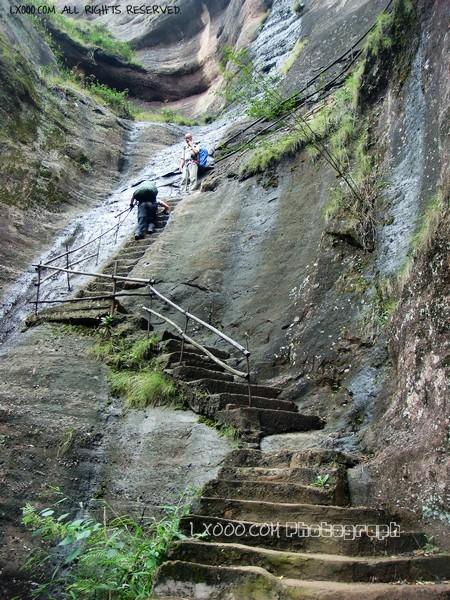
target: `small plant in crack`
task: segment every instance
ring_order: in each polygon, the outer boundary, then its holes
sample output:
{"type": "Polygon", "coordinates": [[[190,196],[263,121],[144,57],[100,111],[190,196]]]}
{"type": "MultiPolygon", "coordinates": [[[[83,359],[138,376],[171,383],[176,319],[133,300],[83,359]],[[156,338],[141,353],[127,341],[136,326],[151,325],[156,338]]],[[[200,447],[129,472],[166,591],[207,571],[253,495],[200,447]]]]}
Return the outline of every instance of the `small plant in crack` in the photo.
{"type": "Polygon", "coordinates": [[[74,442],[76,436],[76,432],[75,428],[71,427],[65,432],[63,440],[62,439],[58,449],[57,458],[65,456],[72,446],[74,442]]]}
{"type": "Polygon", "coordinates": [[[329,487],[329,485],[328,481],[330,476],[329,474],[326,474],[322,476],[318,475],[315,479],[310,485],[312,487],[317,487],[322,488],[329,487]]]}
{"type": "Polygon", "coordinates": [[[235,427],[218,422],[212,420],[208,418],[203,416],[199,416],[198,423],[204,424],[217,430],[220,436],[225,438],[229,440],[236,444],[239,437],[239,431],[235,427]]]}

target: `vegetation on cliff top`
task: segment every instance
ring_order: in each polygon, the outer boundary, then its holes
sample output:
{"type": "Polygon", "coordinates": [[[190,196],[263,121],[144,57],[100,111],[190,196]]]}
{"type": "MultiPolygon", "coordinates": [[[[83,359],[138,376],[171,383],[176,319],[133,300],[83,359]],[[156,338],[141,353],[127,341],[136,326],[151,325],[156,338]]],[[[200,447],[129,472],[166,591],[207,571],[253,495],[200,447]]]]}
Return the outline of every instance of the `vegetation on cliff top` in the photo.
{"type": "Polygon", "coordinates": [[[84,45],[99,47],[108,53],[124,59],[129,62],[133,60],[135,52],[128,43],[115,39],[105,24],[93,24],[88,21],[79,19],[75,20],[62,13],[55,3],[50,0],[27,0],[27,4],[32,6],[49,9],[46,13],[42,20],[39,16],[32,16],[34,22],[38,24],[38,27],[45,27],[46,18],[56,27],[68,35],[74,40],[84,45]],[[53,6],[55,9],[54,13],[52,10],[53,6]]]}

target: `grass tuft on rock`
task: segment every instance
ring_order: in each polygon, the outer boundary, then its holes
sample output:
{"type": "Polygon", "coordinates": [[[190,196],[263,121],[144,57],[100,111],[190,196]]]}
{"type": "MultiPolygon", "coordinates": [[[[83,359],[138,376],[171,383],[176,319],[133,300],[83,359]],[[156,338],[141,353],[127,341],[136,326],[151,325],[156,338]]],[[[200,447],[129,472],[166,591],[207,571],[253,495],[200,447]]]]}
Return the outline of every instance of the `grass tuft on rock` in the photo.
{"type": "Polygon", "coordinates": [[[121,371],[112,371],[110,377],[112,392],[123,397],[125,401],[126,406],[130,408],[137,408],[154,407],[162,405],[168,405],[175,406],[178,402],[175,385],[172,381],[168,380],[162,373],[156,370],[144,370],[139,372],[121,371]]]}

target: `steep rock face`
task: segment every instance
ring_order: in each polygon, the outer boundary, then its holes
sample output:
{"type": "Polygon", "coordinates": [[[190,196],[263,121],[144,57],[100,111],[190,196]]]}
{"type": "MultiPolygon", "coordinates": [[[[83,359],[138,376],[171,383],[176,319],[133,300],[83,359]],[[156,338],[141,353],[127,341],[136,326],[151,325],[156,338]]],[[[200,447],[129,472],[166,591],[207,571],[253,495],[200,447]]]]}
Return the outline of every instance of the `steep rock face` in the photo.
{"type": "MultiPolygon", "coordinates": [[[[351,47],[373,24],[378,14],[389,4],[389,0],[374,0],[370,3],[363,0],[347,0],[342,2],[334,0],[311,0],[305,4],[305,8],[302,12],[301,42],[303,42],[303,48],[299,58],[293,65],[283,83],[285,92],[301,89],[306,82],[319,74],[322,70],[333,62],[351,47]]],[[[341,67],[350,61],[352,57],[347,57],[336,67],[341,67]]]]}
{"type": "MultiPolygon", "coordinates": [[[[165,14],[158,12],[144,16],[127,11],[128,1],[100,3],[111,10],[109,14],[85,15],[83,1],[77,4],[81,16],[88,17],[93,23],[104,24],[120,40],[129,42],[136,51],[136,59],[145,69],[115,63],[98,53],[98,64],[89,57],[76,53],[73,48],[69,53],[71,67],[80,64],[89,73],[94,73],[106,83],[119,90],[128,88],[131,96],[147,101],[176,101],[203,94],[216,84],[219,78],[217,63],[221,56],[221,48],[226,45],[243,47],[256,37],[259,25],[271,2],[264,0],[210,0],[201,3],[196,0],[177,0],[171,3],[172,12],[165,14]],[[118,7],[116,13],[111,9],[113,5],[118,7]]],[[[203,110],[213,101],[214,97],[195,98],[189,105],[203,110]]],[[[60,35],[59,42],[65,51],[73,46],[60,35]]],[[[63,6],[65,2],[59,1],[59,7],[63,6]]]]}
{"type": "Polygon", "coordinates": [[[50,486],[57,486],[68,499],[60,512],[77,511],[81,500],[91,509],[96,505],[95,498],[104,498],[119,515],[134,514],[162,517],[162,506],[178,504],[181,494],[188,493],[189,486],[201,487],[217,473],[217,467],[229,449],[229,444],[213,429],[197,422],[197,416],[190,411],[175,411],[165,408],[124,411],[120,403],[110,397],[105,365],[98,361],[89,350],[92,341],[86,337],[45,325],[28,331],[13,350],[1,350],[0,417],[0,474],[2,485],[0,504],[1,547],[0,552],[0,599],[7,600],[17,596],[24,600],[31,598],[32,585],[26,572],[22,570],[25,552],[34,546],[34,541],[21,524],[22,508],[27,502],[39,507],[48,506],[61,499],[50,486]]]}
{"type": "Polygon", "coordinates": [[[443,544],[442,530],[446,530],[450,521],[448,472],[450,468],[448,445],[449,407],[448,389],[449,367],[448,308],[450,301],[449,287],[450,225],[448,209],[434,235],[429,247],[420,258],[415,260],[412,268],[417,275],[412,277],[403,291],[400,302],[393,316],[389,341],[397,387],[387,384],[377,407],[378,422],[368,437],[375,451],[375,457],[371,465],[371,472],[374,478],[374,497],[379,501],[386,501],[414,512],[435,524],[435,535],[443,544]]]}
{"type": "MultiPolygon", "coordinates": [[[[3,287],[16,279],[75,212],[100,200],[111,191],[118,180],[121,163],[122,146],[129,127],[109,110],[82,92],[58,82],[48,83],[45,78],[50,73],[57,74],[56,64],[47,45],[32,27],[28,17],[9,17],[0,24],[0,43],[2,50],[0,65],[1,92],[0,99],[2,161],[0,167],[0,200],[1,204],[0,231],[3,242],[0,251],[1,274],[0,280],[3,287]],[[38,69],[44,65],[46,75],[38,69]]],[[[9,9],[9,3],[5,2],[2,10],[9,9]]]]}
{"type": "MultiPolygon", "coordinates": [[[[252,368],[259,381],[273,377],[286,386],[285,395],[296,400],[304,412],[320,412],[327,420],[327,429],[314,445],[324,439],[335,448],[366,451],[368,459],[352,488],[354,504],[399,503],[400,508],[413,507],[417,514],[435,518],[440,528],[444,518],[444,478],[432,465],[444,465],[443,457],[446,401],[441,383],[448,363],[443,345],[442,307],[446,304],[443,252],[446,230],[444,224],[430,253],[418,261],[410,283],[405,289],[392,323],[390,349],[372,316],[376,313],[375,297],[381,269],[393,260],[389,274],[394,277],[411,246],[411,232],[402,229],[402,223],[414,222],[436,190],[438,180],[448,175],[443,171],[445,107],[449,101],[443,71],[445,21],[441,2],[419,4],[421,27],[420,45],[414,37],[415,59],[409,78],[399,90],[394,80],[372,90],[377,114],[373,127],[383,141],[380,153],[385,176],[391,186],[377,201],[379,238],[371,255],[324,234],[323,208],[328,204],[330,189],[337,184],[335,173],[323,162],[312,163],[303,152],[282,161],[280,165],[262,175],[241,181],[238,170],[246,155],[220,162],[208,184],[209,192],[182,199],[164,234],[153,246],[132,274],[145,277],[156,276],[157,286],[186,308],[222,328],[240,342],[249,334],[252,368]],[[418,168],[410,150],[417,144],[430,162],[422,184],[422,171],[414,178],[414,196],[403,204],[412,180],[393,176],[418,168]],[[410,115],[419,106],[418,137],[410,115]],[[394,215],[389,212],[401,206],[412,210],[394,215]],[[394,223],[401,225],[394,236],[388,230],[394,223]],[[395,243],[406,235],[408,242],[404,248],[395,243]]],[[[318,63],[308,63],[312,73],[354,40],[354,31],[342,20],[342,32],[352,31],[351,39],[336,34],[337,53],[328,42],[335,23],[328,23],[323,11],[323,34],[317,26],[314,43],[327,49],[318,63]]],[[[373,2],[331,2],[330,19],[335,19],[339,7],[360,9],[360,29],[366,29],[364,10],[372,11],[373,2]]],[[[137,481],[132,474],[111,484],[114,494],[137,482],[132,494],[139,495],[145,475],[137,481]]],[[[121,469],[129,457],[139,465],[142,457],[136,444],[123,458],[112,443],[111,453],[121,469]]],[[[289,85],[300,88],[301,76],[302,56],[290,73],[289,85]]],[[[131,418],[130,434],[148,432],[144,421],[131,418]]],[[[75,92],[70,92],[65,111],[70,114],[81,101],[75,92]]],[[[26,469],[34,458],[18,452],[20,434],[14,450],[26,469]]],[[[77,183],[93,180],[90,174],[76,172],[77,183]]],[[[36,405],[39,390],[22,400],[36,405]]],[[[31,87],[21,95],[41,98],[31,87]]],[[[52,447],[64,440],[55,431],[52,447]]],[[[131,309],[138,310],[141,303],[124,302],[131,309]]],[[[14,375],[14,355],[6,365],[14,375]]],[[[57,471],[55,483],[68,476],[57,471]]],[[[18,493],[30,490],[25,483],[18,493]]],[[[31,214],[19,208],[19,216],[31,214]]],[[[14,411],[9,416],[13,424],[16,419],[14,411]]],[[[98,397],[105,395],[99,384],[98,397]]],[[[276,436],[269,441],[276,448],[276,436]]],[[[320,9],[318,1],[309,5],[320,9]]],[[[114,138],[111,127],[107,139],[114,138]]],[[[292,445],[300,442],[292,436],[292,445]]],[[[83,139],[90,133],[83,129],[83,139]]]]}
{"type": "MultiPolygon", "coordinates": [[[[382,307],[382,290],[391,289],[413,246],[413,234],[421,225],[420,217],[439,188],[448,203],[448,168],[445,161],[449,86],[442,69],[442,58],[447,52],[442,4],[416,4],[417,19],[410,33],[405,62],[392,64],[394,76],[376,79],[384,64],[369,64],[364,85],[371,86],[370,112],[377,157],[386,184],[376,198],[377,232],[373,251],[367,254],[334,235],[324,235],[323,209],[328,203],[330,189],[336,186],[335,173],[322,161],[312,164],[304,153],[282,161],[280,165],[260,176],[241,181],[238,170],[246,155],[223,161],[205,188],[212,191],[183,200],[166,232],[143,264],[135,269],[134,275],[155,274],[159,287],[185,306],[242,342],[247,332],[258,380],[277,376],[277,383],[287,384],[286,395],[297,401],[302,410],[321,411],[338,449],[359,450],[377,457],[363,466],[365,474],[353,488],[353,501],[358,504],[385,503],[412,510],[419,516],[445,521],[445,486],[443,450],[446,446],[445,429],[449,418],[448,399],[443,385],[448,353],[442,342],[442,308],[445,304],[445,225],[430,252],[413,274],[396,312],[389,347],[382,326],[390,316],[382,307]],[[432,459],[441,467],[428,474],[432,459]],[[177,260],[165,260],[170,249],[177,260]],[[438,277],[434,285],[429,277],[432,271],[438,277]],[[390,473],[386,481],[375,473],[390,473]],[[434,253],[436,262],[426,266],[434,253]],[[363,480],[371,472],[375,478],[363,480]]],[[[313,43],[321,45],[320,28],[313,43]]],[[[392,302],[397,298],[384,293],[392,302]]]]}

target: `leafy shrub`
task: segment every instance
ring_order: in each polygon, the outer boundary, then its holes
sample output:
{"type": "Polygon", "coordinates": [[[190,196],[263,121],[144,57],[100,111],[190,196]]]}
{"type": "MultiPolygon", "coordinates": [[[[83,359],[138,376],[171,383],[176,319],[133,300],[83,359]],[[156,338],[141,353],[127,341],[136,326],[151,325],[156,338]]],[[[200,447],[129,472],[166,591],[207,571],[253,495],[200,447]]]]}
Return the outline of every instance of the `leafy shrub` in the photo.
{"type": "Polygon", "coordinates": [[[126,88],[124,91],[120,92],[104,84],[100,83],[93,77],[88,77],[85,82],[85,88],[95,96],[100,99],[109,106],[115,110],[120,112],[121,111],[129,116],[131,115],[130,106],[127,100],[128,95],[128,91],[126,88]]]}
{"type": "Polygon", "coordinates": [[[22,523],[41,540],[41,546],[31,552],[23,568],[43,579],[51,563],[56,565],[49,580],[39,585],[34,595],[52,599],[55,592],[58,598],[77,600],[85,599],[106,600],[112,598],[119,600],[144,600],[151,596],[155,570],[165,559],[170,541],[184,537],[179,530],[180,518],[188,512],[188,505],[182,497],[177,506],[164,506],[164,517],[159,521],[153,518],[137,521],[129,517],[118,517],[108,521],[106,517],[106,507],[101,522],[92,517],[80,503],[81,514],[72,520],[67,513],[56,516],[53,508],[39,511],[29,504],[24,507],[22,523]]]}
{"type": "Polygon", "coordinates": [[[130,369],[136,370],[148,368],[151,365],[158,343],[157,337],[144,338],[133,342],[124,338],[110,330],[99,329],[103,336],[90,350],[93,355],[97,358],[104,361],[109,365],[115,368],[130,369]]]}

